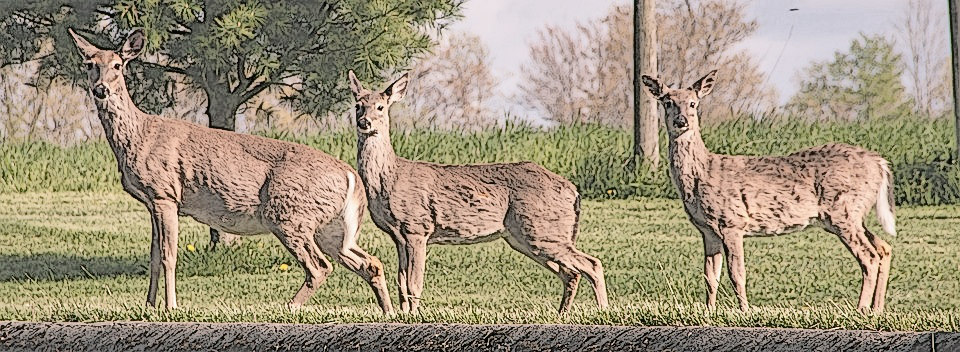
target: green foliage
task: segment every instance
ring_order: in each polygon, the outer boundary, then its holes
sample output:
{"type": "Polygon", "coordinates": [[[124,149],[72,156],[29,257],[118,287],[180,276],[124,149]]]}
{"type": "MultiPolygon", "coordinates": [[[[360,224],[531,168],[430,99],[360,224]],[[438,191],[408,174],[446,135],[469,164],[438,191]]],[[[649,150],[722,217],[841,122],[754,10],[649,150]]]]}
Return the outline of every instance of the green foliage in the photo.
{"type": "MultiPolygon", "coordinates": [[[[865,316],[854,311],[861,277],[857,263],[836,237],[815,228],[785,237],[754,238],[746,241],[748,286],[752,307],[746,314],[739,311],[727,277],[722,277],[717,310],[705,310],[701,236],[686,218],[679,201],[656,199],[584,201],[578,248],[603,260],[611,306],[608,311],[597,311],[590,286],[584,279],[570,315],[555,314],[562,290],[559,279],[502,241],[468,246],[430,246],[421,315],[380,316],[370,289],[358,276],[338,265],[305,308],[293,314],[284,306],[303,282],[303,272],[273,236],[246,237],[237,248],[209,251],[205,227],[185,217],[181,220],[177,280],[179,310],[171,312],[142,308],[148,284],[150,225],[147,210],[126,193],[61,193],[0,194],[0,320],[80,321],[142,320],[163,321],[332,323],[337,322],[425,322],[491,324],[545,323],[556,324],[761,326],[798,328],[945,331],[960,331],[960,281],[956,280],[960,239],[953,230],[960,225],[960,209],[955,206],[898,208],[899,237],[888,239],[893,246],[894,258],[885,313],[865,316]]],[[[392,300],[396,303],[396,248],[390,238],[367,220],[362,225],[359,244],[384,262],[392,300]]],[[[870,217],[866,225],[874,229],[879,225],[870,217]]]]}
{"type": "Polygon", "coordinates": [[[908,98],[901,80],[904,66],[901,55],[897,53],[891,40],[881,35],[868,35],[861,33],[860,37],[852,41],[848,52],[836,52],[832,61],[812,64],[801,76],[800,90],[788,104],[788,109],[811,120],[856,120],[861,121],[873,118],[892,118],[906,116],[911,110],[912,104],[908,98]]]}
{"type": "MultiPolygon", "coordinates": [[[[664,162],[659,170],[650,170],[644,165],[632,171],[628,169],[632,138],[628,131],[596,125],[573,125],[544,130],[509,123],[505,128],[491,128],[473,132],[445,131],[417,129],[394,133],[392,140],[398,154],[411,159],[447,163],[505,162],[529,160],[540,164],[574,182],[585,198],[677,197],[664,162]]],[[[960,203],[960,164],[953,156],[953,123],[945,119],[926,120],[909,117],[856,123],[834,122],[816,123],[793,120],[776,122],[758,122],[751,120],[738,120],[708,124],[703,133],[707,147],[718,154],[783,155],[801,149],[831,142],[841,142],[860,146],[879,152],[891,162],[894,174],[897,203],[931,205],[960,203]]],[[[63,148],[40,142],[21,144],[0,144],[0,193],[46,191],[120,191],[120,184],[114,158],[106,143],[98,142],[63,148]]],[[[340,130],[308,137],[294,137],[284,133],[273,133],[268,136],[309,145],[355,165],[357,134],[352,130],[340,130]]],[[[667,148],[664,144],[661,149],[665,161],[667,148]]]]}
{"type": "Polygon", "coordinates": [[[305,1],[211,0],[146,0],[82,1],[41,0],[25,2],[2,2],[0,8],[0,66],[38,60],[42,62],[42,72],[50,76],[63,76],[74,82],[83,82],[79,56],[66,28],[74,28],[102,48],[117,48],[130,28],[142,27],[146,36],[146,55],[143,62],[130,66],[128,80],[134,99],[148,110],[156,111],[173,103],[176,94],[169,86],[171,75],[180,76],[181,80],[203,89],[216,106],[208,110],[231,120],[240,105],[268,89],[282,90],[287,101],[303,112],[319,116],[333,109],[348,97],[345,72],[352,67],[363,80],[378,81],[382,73],[406,67],[414,56],[429,50],[433,46],[428,29],[440,30],[460,16],[461,0],[340,0],[319,2],[305,1]]]}

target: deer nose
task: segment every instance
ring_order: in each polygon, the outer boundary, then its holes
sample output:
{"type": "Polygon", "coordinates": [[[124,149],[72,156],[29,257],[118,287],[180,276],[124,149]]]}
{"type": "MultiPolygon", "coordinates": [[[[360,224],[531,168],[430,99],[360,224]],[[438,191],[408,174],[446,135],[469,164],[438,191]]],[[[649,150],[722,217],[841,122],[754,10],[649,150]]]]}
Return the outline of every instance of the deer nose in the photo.
{"type": "Polygon", "coordinates": [[[109,91],[105,85],[101,83],[102,84],[97,84],[92,90],[92,94],[93,92],[94,96],[100,99],[105,99],[109,91]]]}
{"type": "Polygon", "coordinates": [[[362,130],[366,130],[370,128],[371,125],[369,120],[365,118],[360,118],[362,119],[358,119],[357,124],[358,128],[362,130]]]}
{"type": "Polygon", "coordinates": [[[684,128],[688,127],[688,122],[686,118],[682,116],[678,116],[675,120],[674,123],[675,127],[680,128],[684,128]]]}

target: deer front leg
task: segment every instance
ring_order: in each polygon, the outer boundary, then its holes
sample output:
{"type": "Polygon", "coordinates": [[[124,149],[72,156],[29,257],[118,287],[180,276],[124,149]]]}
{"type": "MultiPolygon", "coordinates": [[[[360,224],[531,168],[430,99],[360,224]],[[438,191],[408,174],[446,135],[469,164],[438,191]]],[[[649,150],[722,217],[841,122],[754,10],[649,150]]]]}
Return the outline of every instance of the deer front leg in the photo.
{"type": "Polygon", "coordinates": [[[720,238],[715,235],[712,231],[700,229],[703,238],[704,250],[704,277],[707,288],[706,293],[706,304],[709,310],[715,308],[716,304],[716,299],[723,260],[722,253],[723,244],[720,238]]]}
{"type": "Polygon", "coordinates": [[[152,229],[149,274],[149,285],[146,303],[146,308],[156,308],[156,296],[158,288],[159,275],[161,271],[160,244],[160,239],[159,224],[160,220],[155,211],[151,210],[151,225],[152,229]]]}
{"type": "Polygon", "coordinates": [[[406,245],[406,241],[397,241],[396,244],[398,256],[398,267],[397,280],[399,295],[400,312],[405,313],[410,313],[410,304],[409,297],[410,295],[407,284],[408,270],[408,263],[406,245]]]}
{"type": "Polygon", "coordinates": [[[159,220],[158,224],[159,236],[159,253],[160,261],[164,271],[165,305],[166,309],[173,309],[177,308],[175,274],[177,258],[178,232],[179,219],[178,218],[178,208],[175,202],[164,200],[156,200],[153,207],[156,216],[159,220]]]}
{"type": "Polygon", "coordinates": [[[426,259],[427,236],[414,235],[413,236],[407,236],[407,242],[405,247],[407,260],[407,287],[410,312],[416,314],[423,290],[426,259]]]}
{"type": "Polygon", "coordinates": [[[744,260],[743,234],[726,230],[723,234],[723,244],[727,257],[727,263],[728,273],[731,279],[735,293],[738,299],[739,304],[741,311],[747,311],[749,307],[746,289],[746,272],[744,260]]]}

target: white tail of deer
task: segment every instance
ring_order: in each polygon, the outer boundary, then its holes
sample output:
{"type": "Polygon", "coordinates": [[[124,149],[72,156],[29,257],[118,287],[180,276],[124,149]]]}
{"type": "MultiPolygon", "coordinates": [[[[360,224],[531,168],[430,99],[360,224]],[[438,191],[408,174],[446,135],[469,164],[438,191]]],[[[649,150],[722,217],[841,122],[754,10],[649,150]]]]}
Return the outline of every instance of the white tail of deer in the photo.
{"type": "Polygon", "coordinates": [[[707,306],[714,307],[722,263],[721,250],[726,254],[728,271],[741,309],[748,309],[743,243],[743,237],[757,235],[778,235],[798,230],[810,225],[816,225],[838,236],[858,261],[864,278],[857,308],[865,311],[870,305],[876,313],[883,310],[891,262],[891,246],[864,227],[864,220],[874,205],[883,230],[895,236],[895,229],[892,175],[885,160],[875,152],[844,144],[830,144],[799,151],[786,156],[768,156],[758,157],[714,154],[708,151],[701,137],[698,112],[700,100],[712,91],[717,71],[712,71],[685,90],[668,88],[652,77],[642,76],[643,83],[664,108],[669,140],[670,175],[678,191],[689,218],[702,235],[705,249],[704,275],[707,287],[707,306]]]}
{"type": "Polygon", "coordinates": [[[389,106],[403,97],[407,82],[406,74],[380,93],[364,89],[351,70],[349,74],[350,85],[356,99],[356,117],[359,139],[358,170],[368,192],[371,216],[378,227],[392,236],[397,246],[399,261],[398,279],[402,311],[417,311],[423,288],[427,244],[471,244],[504,238],[510,246],[548,269],[560,278],[564,286],[559,312],[569,311],[582,273],[593,285],[597,303],[602,309],[608,305],[602,265],[599,260],[576,249],[575,242],[578,232],[580,196],[572,183],[538,165],[529,162],[475,165],[444,165],[406,160],[395,155],[390,139],[389,106]]]}
{"type": "Polygon", "coordinates": [[[71,31],[89,75],[91,91],[109,143],[117,159],[124,190],[146,205],[151,215],[153,228],[151,249],[150,282],[146,306],[155,307],[159,276],[162,269],[165,279],[165,306],[169,309],[176,308],[175,273],[178,236],[178,214],[187,215],[218,230],[244,235],[273,232],[305,270],[305,282],[289,303],[294,308],[304,305],[333,268],[325,253],[365,279],[372,288],[382,310],[387,313],[392,311],[381,262],[356,245],[356,241],[366,201],[363,188],[356,181],[358,174],[345,163],[314,149],[302,145],[208,128],[181,121],[146,114],[136,107],[128,94],[123,75],[125,64],[139,55],[144,46],[144,34],[138,30],[131,32],[120,51],[101,50],[71,31]]]}

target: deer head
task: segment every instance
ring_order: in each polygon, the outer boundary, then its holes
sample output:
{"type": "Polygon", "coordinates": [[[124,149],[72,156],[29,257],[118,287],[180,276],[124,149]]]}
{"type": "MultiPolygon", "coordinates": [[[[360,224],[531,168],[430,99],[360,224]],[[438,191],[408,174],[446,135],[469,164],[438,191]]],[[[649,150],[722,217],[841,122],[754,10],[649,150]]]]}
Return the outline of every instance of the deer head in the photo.
{"type": "Polygon", "coordinates": [[[664,86],[658,79],[646,75],[642,75],[642,81],[652,96],[663,106],[665,113],[665,122],[671,138],[676,138],[690,130],[699,131],[699,122],[698,109],[700,100],[711,92],[716,79],[717,70],[713,70],[686,89],[676,89],[664,86]]]}
{"type": "Polygon", "coordinates": [[[389,133],[389,109],[392,104],[402,99],[405,93],[408,81],[408,74],[405,73],[381,92],[377,92],[364,89],[352,70],[348,72],[350,82],[350,88],[356,100],[356,120],[358,132],[362,135],[374,135],[380,132],[389,133]]]}
{"type": "Polygon", "coordinates": [[[123,70],[128,62],[136,57],[143,51],[145,40],[142,30],[136,29],[130,32],[122,47],[118,51],[104,50],[96,47],[70,29],[69,32],[74,39],[79,51],[83,58],[83,64],[87,72],[90,83],[91,92],[98,103],[105,100],[111,95],[125,90],[125,84],[123,74],[123,70]]]}

